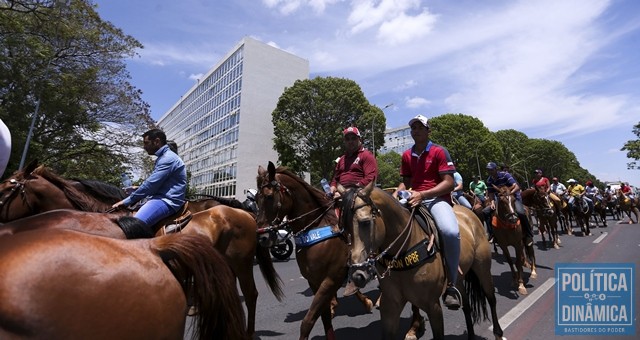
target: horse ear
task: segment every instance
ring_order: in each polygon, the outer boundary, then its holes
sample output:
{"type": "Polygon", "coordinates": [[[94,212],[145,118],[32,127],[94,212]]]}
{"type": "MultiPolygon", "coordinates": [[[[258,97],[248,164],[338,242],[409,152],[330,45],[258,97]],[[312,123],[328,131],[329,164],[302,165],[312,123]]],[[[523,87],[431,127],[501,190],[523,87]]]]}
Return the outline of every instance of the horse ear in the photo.
{"type": "Polygon", "coordinates": [[[271,181],[275,180],[275,170],[276,172],[275,166],[270,160],[267,168],[269,175],[269,181],[271,181]]]}
{"type": "Polygon", "coordinates": [[[265,175],[266,171],[261,165],[259,165],[258,170],[258,174],[261,178],[262,177],[265,175]]]}
{"type": "Polygon", "coordinates": [[[366,196],[368,196],[370,195],[372,191],[375,186],[375,180],[371,182],[366,186],[364,188],[362,191],[366,196]]]}
{"type": "Polygon", "coordinates": [[[29,174],[34,171],[37,167],[38,165],[38,161],[36,160],[32,160],[27,166],[22,169],[23,173],[28,174],[29,174]]]}

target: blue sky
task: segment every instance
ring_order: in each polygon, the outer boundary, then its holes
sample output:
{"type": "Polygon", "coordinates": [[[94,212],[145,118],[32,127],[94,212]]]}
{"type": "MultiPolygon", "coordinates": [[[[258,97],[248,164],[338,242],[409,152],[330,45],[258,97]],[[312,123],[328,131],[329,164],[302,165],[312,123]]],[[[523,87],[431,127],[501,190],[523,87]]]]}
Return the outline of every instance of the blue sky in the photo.
{"type": "Polygon", "coordinates": [[[560,141],[577,156],[581,165],[602,180],[621,180],[640,187],[640,170],[627,170],[628,159],[620,149],[626,141],[638,139],[631,130],[640,120],[640,2],[633,0],[606,1],[602,0],[477,1],[423,0],[246,0],[220,1],[198,0],[165,1],[95,0],[100,16],[137,39],[145,46],[128,64],[133,84],[143,91],[143,98],[151,105],[152,115],[157,120],[204,74],[246,35],[310,60],[311,77],[328,76],[349,78],[357,82],[370,102],[380,107],[393,103],[385,112],[389,127],[398,127],[419,113],[431,117],[447,113],[461,113],[477,117],[492,131],[514,128],[532,137],[560,141]]]}

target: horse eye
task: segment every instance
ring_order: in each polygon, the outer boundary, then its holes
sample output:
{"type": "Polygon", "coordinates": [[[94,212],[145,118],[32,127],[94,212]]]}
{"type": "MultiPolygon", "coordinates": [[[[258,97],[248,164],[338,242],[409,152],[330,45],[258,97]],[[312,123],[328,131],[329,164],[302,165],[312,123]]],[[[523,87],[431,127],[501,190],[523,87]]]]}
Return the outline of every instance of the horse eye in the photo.
{"type": "Polygon", "coordinates": [[[372,220],[364,220],[362,221],[358,221],[358,224],[360,228],[370,228],[372,225],[372,220]]]}

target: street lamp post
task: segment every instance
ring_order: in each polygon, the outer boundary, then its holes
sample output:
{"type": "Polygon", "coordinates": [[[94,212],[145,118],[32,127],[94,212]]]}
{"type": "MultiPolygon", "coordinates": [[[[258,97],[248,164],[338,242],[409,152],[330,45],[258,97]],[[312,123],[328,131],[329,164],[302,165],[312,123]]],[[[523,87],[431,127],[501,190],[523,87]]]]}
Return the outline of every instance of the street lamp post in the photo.
{"type": "MultiPolygon", "coordinates": [[[[373,116],[372,119],[372,125],[371,129],[372,135],[372,147],[374,156],[374,158],[376,153],[375,146],[375,137],[374,126],[375,116],[373,116]]],[[[389,103],[381,109],[383,112],[384,115],[384,110],[394,105],[393,103],[389,103]]]]}
{"type": "Polygon", "coordinates": [[[553,169],[557,166],[561,164],[560,162],[559,162],[555,164],[551,167],[550,172],[551,176],[554,177],[554,174],[553,169]]]}
{"type": "Polygon", "coordinates": [[[485,140],[476,146],[475,153],[477,165],[478,171],[477,175],[480,176],[481,176],[481,171],[479,163],[478,150],[480,147],[481,146],[488,141],[490,140],[488,139],[485,140]]]}

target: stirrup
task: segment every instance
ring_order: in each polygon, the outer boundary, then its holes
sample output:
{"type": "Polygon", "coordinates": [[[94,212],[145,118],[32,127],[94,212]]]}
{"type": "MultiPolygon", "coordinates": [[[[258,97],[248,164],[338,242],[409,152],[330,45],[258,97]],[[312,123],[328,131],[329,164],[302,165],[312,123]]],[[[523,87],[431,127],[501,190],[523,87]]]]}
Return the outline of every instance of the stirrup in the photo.
{"type": "Polygon", "coordinates": [[[444,294],[442,297],[443,303],[448,309],[452,310],[456,310],[460,308],[462,299],[461,293],[458,290],[454,285],[449,285],[446,289],[444,294]]]}

